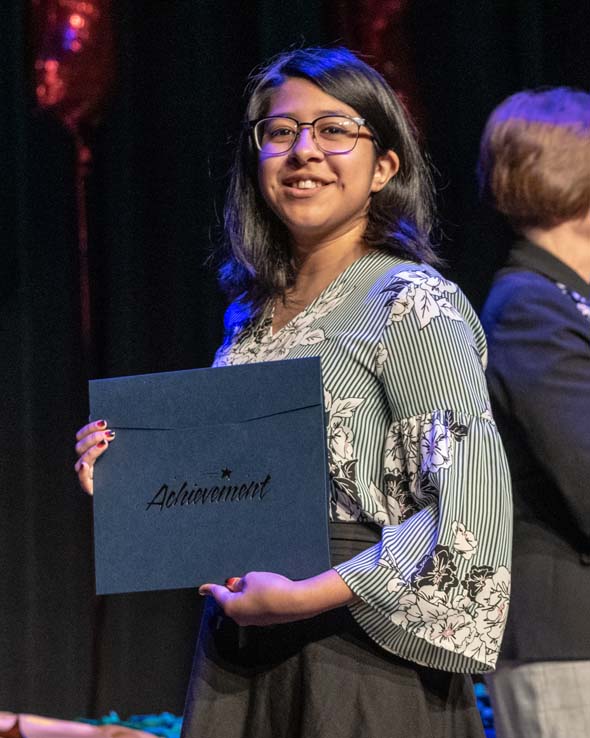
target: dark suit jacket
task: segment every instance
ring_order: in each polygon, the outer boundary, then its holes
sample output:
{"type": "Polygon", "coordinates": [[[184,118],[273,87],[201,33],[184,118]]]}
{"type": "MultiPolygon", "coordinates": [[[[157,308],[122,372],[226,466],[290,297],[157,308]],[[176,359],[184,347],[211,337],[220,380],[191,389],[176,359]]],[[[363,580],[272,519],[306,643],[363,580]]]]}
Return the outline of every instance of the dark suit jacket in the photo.
{"type": "Polygon", "coordinates": [[[489,344],[488,380],[494,414],[505,445],[512,473],[515,514],[512,601],[501,657],[524,660],[590,659],[590,286],[562,262],[535,245],[523,241],[514,247],[506,267],[497,274],[481,316],[489,344]]]}

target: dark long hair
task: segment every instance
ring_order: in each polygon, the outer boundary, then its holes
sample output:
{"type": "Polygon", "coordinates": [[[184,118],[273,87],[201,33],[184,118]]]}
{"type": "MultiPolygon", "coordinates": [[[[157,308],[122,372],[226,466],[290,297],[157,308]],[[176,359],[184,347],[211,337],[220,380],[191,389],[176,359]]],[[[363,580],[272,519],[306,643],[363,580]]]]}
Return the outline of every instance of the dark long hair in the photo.
{"type": "Polygon", "coordinates": [[[225,211],[226,260],[219,271],[221,284],[232,298],[240,297],[240,302],[255,314],[269,297],[280,295],[294,282],[295,275],[290,252],[288,231],[268,206],[260,192],[257,176],[258,153],[253,143],[248,122],[264,116],[268,111],[272,94],[288,78],[303,78],[313,83],[326,93],[352,107],[366,120],[376,139],[379,155],[392,148],[400,158],[400,170],[382,190],[371,195],[364,241],[366,245],[385,250],[410,260],[438,263],[430,239],[433,224],[434,200],[430,170],[419,148],[415,132],[402,105],[393,91],[379,73],[346,48],[305,48],[280,54],[252,76],[247,90],[250,96],[232,170],[225,211]]]}

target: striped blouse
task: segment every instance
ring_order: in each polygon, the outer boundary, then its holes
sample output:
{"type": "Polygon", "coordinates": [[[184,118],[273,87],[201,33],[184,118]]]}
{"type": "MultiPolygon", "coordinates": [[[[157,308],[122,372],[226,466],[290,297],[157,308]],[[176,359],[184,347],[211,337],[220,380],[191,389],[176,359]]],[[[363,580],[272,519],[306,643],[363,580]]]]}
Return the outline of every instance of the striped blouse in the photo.
{"type": "Polygon", "coordinates": [[[385,649],[414,662],[434,668],[459,672],[484,672],[494,668],[507,615],[509,597],[511,533],[511,507],[509,469],[490,409],[484,374],[486,348],[484,335],[475,313],[460,289],[427,265],[419,265],[380,251],[371,251],[350,265],[311,304],[274,334],[270,306],[256,321],[235,320],[236,306],[230,306],[226,318],[226,339],[216,355],[216,366],[316,356],[321,358],[324,387],[331,489],[330,514],[333,521],[372,522],[382,527],[382,541],[335,568],[359,599],[350,610],[370,637],[385,649]]]}

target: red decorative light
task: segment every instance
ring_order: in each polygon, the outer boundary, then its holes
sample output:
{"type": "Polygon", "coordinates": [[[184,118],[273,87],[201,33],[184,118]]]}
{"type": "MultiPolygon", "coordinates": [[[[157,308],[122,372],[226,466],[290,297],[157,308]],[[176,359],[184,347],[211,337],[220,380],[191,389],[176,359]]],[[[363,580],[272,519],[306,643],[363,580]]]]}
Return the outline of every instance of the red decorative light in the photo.
{"type": "Polygon", "coordinates": [[[410,14],[412,0],[323,0],[332,11],[331,15],[336,19],[334,31],[353,48],[366,55],[366,59],[382,73],[401,98],[419,128],[425,124],[425,109],[420,98],[420,86],[416,77],[412,25],[410,14]]]}
{"type": "Polygon", "coordinates": [[[92,330],[87,216],[86,207],[86,180],[92,160],[91,151],[85,140],[84,131],[97,122],[104,108],[114,77],[114,47],[110,13],[110,0],[32,0],[32,7],[35,91],[39,107],[54,114],[73,133],[77,155],[76,178],[76,192],[78,216],[78,241],[81,338],[88,375],[92,373],[94,348],[92,330]]]}
{"type": "Polygon", "coordinates": [[[35,68],[37,101],[42,108],[51,110],[72,131],[78,130],[81,123],[93,123],[101,111],[112,83],[114,70],[114,48],[110,12],[110,0],[33,0],[33,33],[35,53],[35,68]]]}
{"type": "Polygon", "coordinates": [[[69,24],[72,28],[79,29],[83,28],[86,23],[84,17],[77,13],[70,15],[69,20],[69,24]]]}

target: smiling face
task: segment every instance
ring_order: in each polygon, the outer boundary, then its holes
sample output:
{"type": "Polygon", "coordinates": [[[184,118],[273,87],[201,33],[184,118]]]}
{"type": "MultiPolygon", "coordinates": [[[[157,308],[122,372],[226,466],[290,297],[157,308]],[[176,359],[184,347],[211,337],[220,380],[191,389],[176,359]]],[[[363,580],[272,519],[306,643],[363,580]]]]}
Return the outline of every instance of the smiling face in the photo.
{"type": "MultiPolygon", "coordinates": [[[[328,239],[333,241],[357,232],[360,240],[366,226],[368,210],[371,194],[383,188],[399,167],[399,160],[392,150],[379,157],[367,127],[362,126],[355,148],[346,154],[326,154],[317,147],[310,127],[302,128],[293,148],[285,154],[269,156],[259,152],[258,179],[261,192],[268,205],[287,228],[295,244],[313,244],[328,239]]],[[[309,122],[323,115],[335,114],[359,117],[359,112],[337,99],[327,94],[308,80],[289,77],[271,96],[267,116],[286,115],[302,122],[309,122]]]]}

